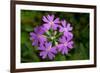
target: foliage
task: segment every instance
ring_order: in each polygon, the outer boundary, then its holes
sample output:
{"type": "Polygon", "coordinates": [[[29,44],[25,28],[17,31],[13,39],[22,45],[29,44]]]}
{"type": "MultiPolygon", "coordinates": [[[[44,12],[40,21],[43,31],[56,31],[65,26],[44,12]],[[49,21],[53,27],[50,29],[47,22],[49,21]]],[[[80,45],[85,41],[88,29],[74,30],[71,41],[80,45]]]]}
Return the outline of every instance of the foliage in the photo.
{"type": "Polygon", "coordinates": [[[63,18],[69,22],[70,22],[73,27],[73,31],[72,31],[74,35],[74,48],[70,51],[68,55],[65,55],[57,54],[54,60],[52,61],[62,61],[67,60],[65,61],[70,60],[84,60],[89,59],[89,13],[77,13],[73,12],[75,13],[69,12],[56,12],[40,11],[25,10],[21,10],[21,62],[36,62],[51,61],[49,60],[42,60],[40,56],[39,55],[37,48],[38,47],[32,46],[31,40],[30,42],[30,37],[29,33],[33,31],[34,30],[34,26],[35,27],[42,24],[43,23],[42,20],[43,15],[53,14],[61,19],[63,19],[63,18]]]}

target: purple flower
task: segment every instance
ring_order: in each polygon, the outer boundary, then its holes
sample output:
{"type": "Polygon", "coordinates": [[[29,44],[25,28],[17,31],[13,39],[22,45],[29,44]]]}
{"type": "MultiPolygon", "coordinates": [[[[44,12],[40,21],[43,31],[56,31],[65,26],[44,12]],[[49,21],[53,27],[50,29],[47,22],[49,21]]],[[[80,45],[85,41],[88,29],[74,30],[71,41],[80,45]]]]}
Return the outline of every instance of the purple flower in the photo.
{"type": "Polygon", "coordinates": [[[64,34],[64,36],[68,37],[73,38],[73,34],[69,31],[73,31],[71,30],[73,29],[68,22],[68,25],[64,19],[63,21],[61,21],[62,26],[59,26],[60,28],[59,32],[63,32],[64,34]]]}
{"type": "Polygon", "coordinates": [[[47,23],[44,24],[44,26],[48,31],[51,27],[53,30],[56,30],[58,26],[59,22],[60,24],[59,18],[54,19],[54,15],[50,15],[52,16],[48,15],[46,18],[44,15],[42,20],[47,23]]]}
{"type": "Polygon", "coordinates": [[[30,40],[32,40],[32,45],[35,46],[39,45],[39,43],[43,43],[47,40],[45,35],[43,35],[45,31],[44,30],[42,27],[36,27],[34,30],[34,32],[31,32],[30,35],[30,37],[31,35],[30,40]]]}
{"type": "Polygon", "coordinates": [[[60,44],[57,45],[58,49],[58,51],[59,51],[63,54],[68,54],[69,49],[72,49],[73,47],[73,41],[69,41],[68,37],[66,40],[66,37],[63,36],[60,38],[59,39],[60,44]]]}
{"type": "Polygon", "coordinates": [[[56,52],[57,54],[56,47],[52,47],[52,43],[48,42],[50,43],[46,43],[43,45],[42,43],[38,49],[41,50],[40,55],[41,57],[42,55],[42,59],[44,59],[48,57],[51,61],[55,56],[56,52]]]}
{"type": "Polygon", "coordinates": [[[40,27],[36,26],[38,27],[34,28],[34,32],[38,34],[44,34],[46,30],[45,30],[43,26],[38,26],[40,27]]]}
{"type": "Polygon", "coordinates": [[[32,45],[38,47],[37,49],[38,49],[39,56],[43,59],[47,59],[52,60],[54,59],[56,54],[60,52],[62,53],[60,54],[66,55],[64,54],[68,54],[68,53],[73,47],[74,42],[72,41],[73,37],[72,29],[73,29],[70,25],[70,23],[67,23],[66,20],[59,21],[59,18],[55,18],[55,16],[53,15],[46,15],[48,16],[43,16],[42,21],[43,19],[44,23],[42,26],[37,26],[39,27],[34,28],[34,32],[31,32],[30,35],[30,40],[32,41],[32,45]],[[56,29],[59,28],[58,30],[56,29]]]}

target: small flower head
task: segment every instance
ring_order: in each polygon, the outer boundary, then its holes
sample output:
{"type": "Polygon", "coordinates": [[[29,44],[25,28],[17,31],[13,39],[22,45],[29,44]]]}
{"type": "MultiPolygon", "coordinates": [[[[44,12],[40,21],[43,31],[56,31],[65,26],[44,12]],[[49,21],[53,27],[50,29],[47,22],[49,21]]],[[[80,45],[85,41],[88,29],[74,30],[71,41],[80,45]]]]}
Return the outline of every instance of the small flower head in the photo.
{"type": "Polygon", "coordinates": [[[59,51],[63,54],[68,54],[69,49],[72,49],[73,47],[73,41],[69,41],[69,38],[67,38],[64,36],[63,36],[60,38],[59,39],[60,44],[56,47],[58,47],[58,51],[59,51]]]}
{"type": "Polygon", "coordinates": [[[70,31],[72,31],[73,28],[70,26],[70,23],[67,23],[66,20],[62,20],[64,21],[61,21],[62,26],[58,26],[60,27],[60,30],[59,31],[64,33],[64,36],[69,37],[71,37],[72,39],[73,35],[70,31]]]}
{"type": "Polygon", "coordinates": [[[51,27],[53,30],[56,30],[58,26],[59,22],[60,24],[59,18],[54,19],[54,15],[48,15],[47,17],[45,16],[44,15],[42,20],[45,22],[44,26],[48,31],[51,27]]]}
{"type": "Polygon", "coordinates": [[[61,52],[63,55],[68,54],[68,51],[73,48],[73,44],[74,44],[72,40],[73,38],[72,28],[69,23],[66,23],[66,20],[60,21],[59,18],[55,18],[55,16],[53,15],[46,15],[48,16],[43,16],[42,21],[43,19],[44,23],[42,26],[39,26],[34,28],[34,32],[31,32],[30,35],[30,40],[32,41],[32,45],[35,46],[37,46],[38,47],[39,55],[42,59],[48,59],[53,60],[55,57],[57,53],[61,52]],[[58,28],[60,29],[57,29],[58,28]]]}
{"type": "Polygon", "coordinates": [[[39,50],[41,50],[40,55],[40,57],[41,55],[43,59],[44,59],[48,57],[51,61],[55,56],[55,55],[57,52],[55,47],[52,47],[52,43],[48,42],[50,43],[45,43],[44,45],[42,44],[40,45],[39,50]]]}
{"type": "Polygon", "coordinates": [[[45,35],[43,35],[44,31],[42,27],[36,27],[34,30],[34,32],[31,32],[30,35],[30,37],[31,35],[30,40],[32,40],[32,45],[35,46],[37,45],[37,47],[39,43],[43,43],[47,40],[45,35]]]}

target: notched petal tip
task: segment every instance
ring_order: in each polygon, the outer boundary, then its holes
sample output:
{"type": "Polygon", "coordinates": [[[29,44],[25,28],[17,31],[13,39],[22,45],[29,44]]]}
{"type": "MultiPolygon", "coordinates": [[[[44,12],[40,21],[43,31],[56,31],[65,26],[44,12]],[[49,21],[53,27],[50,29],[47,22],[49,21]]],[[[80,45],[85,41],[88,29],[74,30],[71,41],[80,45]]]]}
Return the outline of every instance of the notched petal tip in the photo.
{"type": "Polygon", "coordinates": [[[45,22],[49,22],[47,18],[44,16],[43,16],[42,20],[45,22]]]}

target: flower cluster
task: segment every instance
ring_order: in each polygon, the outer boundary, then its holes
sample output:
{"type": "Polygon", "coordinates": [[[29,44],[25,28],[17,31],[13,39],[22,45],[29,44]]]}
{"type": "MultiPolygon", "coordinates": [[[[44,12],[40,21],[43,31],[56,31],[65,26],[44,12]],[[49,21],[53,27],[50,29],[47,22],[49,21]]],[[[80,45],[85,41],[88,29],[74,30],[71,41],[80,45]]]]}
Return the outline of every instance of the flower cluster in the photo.
{"type": "Polygon", "coordinates": [[[37,48],[39,51],[39,55],[43,58],[41,59],[45,59],[47,58],[51,60],[53,60],[56,54],[59,53],[64,54],[62,55],[68,54],[68,51],[73,48],[73,39],[72,41],[73,37],[73,33],[71,32],[73,28],[69,25],[71,24],[65,21],[67,20],[60,20],[59,18],[55,18],[55,16],[53,15],[46,15],[48,16],[43,16],[42,21],[43,19],[44,24],[40,26],[38,26],[34,28],[34,32],[30,32],[30,40],[32,41],[32,45],[35,46],[39,47],[37,48]]]}

